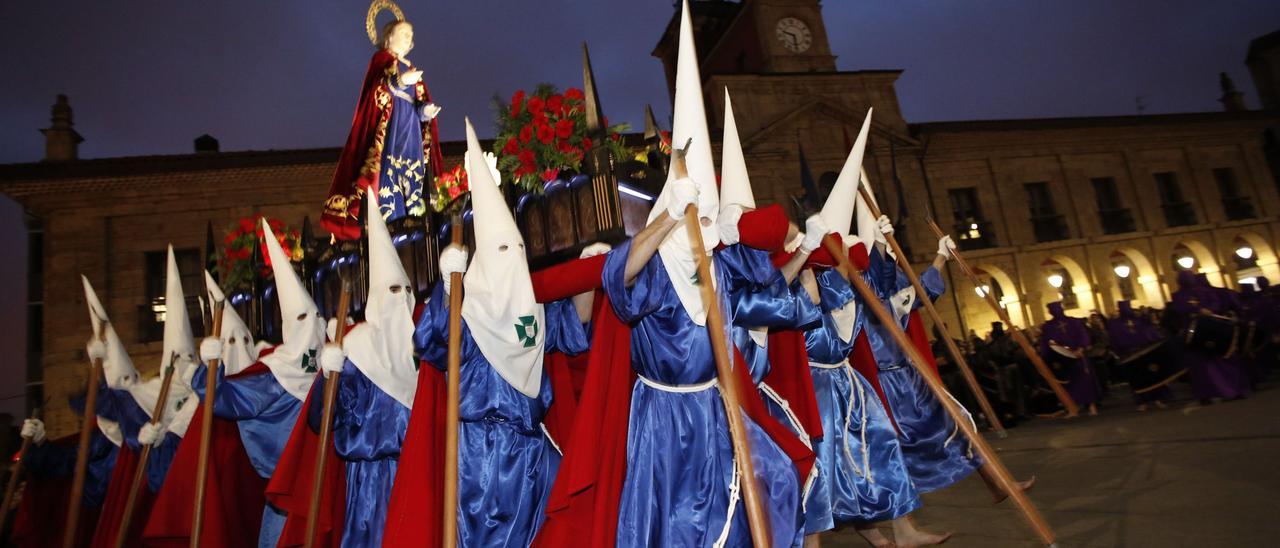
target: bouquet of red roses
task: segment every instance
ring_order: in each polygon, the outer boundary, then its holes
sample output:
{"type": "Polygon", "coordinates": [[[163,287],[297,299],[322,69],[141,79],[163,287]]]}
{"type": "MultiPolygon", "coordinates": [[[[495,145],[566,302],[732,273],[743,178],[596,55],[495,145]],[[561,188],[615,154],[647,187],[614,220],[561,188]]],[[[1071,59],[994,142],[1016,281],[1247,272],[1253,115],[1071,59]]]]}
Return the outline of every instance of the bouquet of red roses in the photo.
{"type": "MultiPolygon", "coordinates": [[[[251,263],[254,245],[261,246],[261,256],[265,264],[260,276],[266,277],[271,275],[271,266],[270,257],[264,239],[264,232],[261,226],[262,215],[251,218],[242,218],[230,228],[223,240],[224,250],[217,262],[224,290],[231,291],[247,288],[251,285],[254,274],[251,263]]],[[[299,231],[288,227],[278,219],[267,218],[267,223],[271,228],[285,253],[290,255],[290,259],[296,261],[302,259],[302,243],[299,231]]]]}
{"type": "Polygon", "coordinates": [[[435,182],[436,191],[433,206],[436,211],[446,213],[459,211],[459,206],[463,203],[459,198],[469,190],[468,174],[461,163],[436,177],[435,182]]]}
{"type": "MultiPolygon", "coordinates": [[[[579,171],[584,155],[595,145],[587,134],[584,94],[580,89],[570,88],[562,94],[550,84],[540,84],[528,96],[524,90],[516,91],[508,103],[495,98],[494,103],[497,116],[498,134],[492,149],[498,159],[498,167],[505,180],[513,181],[527,191],[540,192],[548,181],[554,180],[564,171],[579,171]]],[[[626,123],[609,127],[607,120],[603,120],[609,140],[606,144],[612,148],[616,159],[628,156],[620,141],[620,133],[628,130],[626,123]]]]}

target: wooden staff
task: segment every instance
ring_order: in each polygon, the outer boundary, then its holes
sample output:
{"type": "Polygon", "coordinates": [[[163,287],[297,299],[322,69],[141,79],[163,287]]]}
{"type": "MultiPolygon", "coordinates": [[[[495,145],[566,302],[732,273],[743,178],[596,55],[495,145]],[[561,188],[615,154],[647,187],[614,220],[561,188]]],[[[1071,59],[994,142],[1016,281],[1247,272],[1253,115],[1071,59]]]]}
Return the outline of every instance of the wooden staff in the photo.
{"type": "MultiPolygon", "coordinates": [[[[1043,377],[1058,399],[1067,411],[1068,416],[1076,416],[1078,412],[1078,407],[1070,396],[1056,379],[1037,351],[1019,327],[1011,322],[1006,311],[996,300],[991,291],[983,291],[984,299],[1005,325],[1009,327],[1011,335],[1030,360],[1039,374],[1043,377]]],[[[975,272],[963,257],[958,250],[953,250],[952,254],[961,269],[975,286],[981,288],[982,284],[975,272]]],[[[944,233],[932,219],[927,219],[930,227],[940,239],[944,233]]]]}
{"type": "MultiPolygon", "coordinates": [[[[149,443],[143,445],[138,460],[122,516],[117,530],[115,548],[121,548],[125,546],[132,516],[136,508],[138,496],[146,479],[147,466],[154,445],[149,443]]],[[[177,352],[170,355],[169,363],[162,376],[162,386],[149,423],[154,426],[161,422],[166,406],[178,357],[177,352]]]]}
{"type": "MultiPolygon", "coordinates": [[[[14,496],[18,483],[18,479],[21,473],[25,459],[32,443],[32,438],[24,436],[19,451],[19,459],[15,462],[11,468],[11,474],[4,493],[3,504],[0,508],[0,538],[4,538],[3,534],[6,522],[3,517],[7,515],[14,496]]],[[[32,419],[40,419],[39,409],[33,411],[32,419]]]]}
{"type": "MultiPolygon", "coordinates": [[[[68,507],[63,543],[63,548],[73,548],[76,542],[78,521],[80,512],[87,469],[89,445],[92,431],[96,424],[96,403],[99,386],[99,380],[103,374],[103,359],[99,358],[92,361],[81,428],[78,443],[77,455],[68,507]]],[[[95,332],[105,348],[106,334],[106,322],[97,318],[95,332]]]]}
{"type": "MultiPolygon", "coordinates": [[[[450,274],[447,377],[447,391],[445,429],[443,507],[443,525],[442,545],[446,548],[457,547],[458,449],[459,444],[461,339],[462,330],[461,317],[463,286],[463,277],[461,273],[455,272],[450,274]]],[[[463,225],[461,215],[454,214],[451,221],[452,245],[461,246],[463,242],[463,225]]]]}
{"type": "MultiPolygon", "coordinates": [[[[947,330],[946,325],[926,292],[906,255],[893,234],[886,234],[886,239],[900,267],[906,274],[917,295],[917,300],[921,302],[932,320],[941,333],[944,342],[959,368],[968,386],[999,437],[1006,438],[1008,434],[979,384],[972,370],[947,330]]],[[[873,217],[879,218],[882,214],[866,188],[860,183],[858,191],[873,217]]]]}
{"type": "MultiPolygon", "coordinates": [[[[325,387],[321,420],[311,495],[309,504],[304,547],[309,548],[314,546],[318,526],[325,467],[327,462],[339,377],[339,372],[324,373],[325,387]]],[[[352,292],[350,282],[343,280],[338,307],[335,331],[335,343],[341,348],[345,335],[346,325],[352,292]]]]}
{"type": "MultiPolygon", "coordinates": [[[[190,544],[192,548],[199,548],[204,518],[205,497],[208,472],[208,464],[212,434],[216,393],[217,374],[220,360],[216,358],[209,361],[206,374],[205,396],[203,400],[203,419],[200,437],[200,448],[196,476],[196,487],[190,544]]],[[[221,299],[212,303],[213,308],[212,337],[220,338],[225,304],[221,299]]]]}
{"type": "Polygon", "coordinates": [[[976,450],[1000,488],[1011,497],[1045,545],[1054,545],[1055,535],[1038,510],[1022,490],[993,450],[972,426],[966,414],[948,393],[937,377],[932,374],[918,350],[884,306],[874,292],[850,264],[844,247],[829,235],[823,240],[826,248],[847,270],[847,279],[861,296],[865,304],[886,329],[946,411],[976,450]]]}

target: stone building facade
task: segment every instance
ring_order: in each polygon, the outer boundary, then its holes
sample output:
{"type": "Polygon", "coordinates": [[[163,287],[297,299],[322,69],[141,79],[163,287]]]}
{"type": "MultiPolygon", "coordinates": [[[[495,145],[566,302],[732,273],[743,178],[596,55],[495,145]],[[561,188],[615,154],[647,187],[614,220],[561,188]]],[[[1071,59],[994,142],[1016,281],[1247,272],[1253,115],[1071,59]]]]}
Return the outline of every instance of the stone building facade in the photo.
{"type": "MultiPolygon", "coordinates": [[[[756,197],[761,204],[786,203],[800,192],[800,152],[820,186],[832,183],[868,107],[876,109],[866,166],[880,203],[894,220],[914,262],[923,267],[937,246],[926,222],[931,217],[956,238],[984,278],[978,289],[951,266],[945,277],[953,290],[938,306],[953,330],[986,332],[995,316],[978,297],[977,289],[995,292],[1018,324],[1041,322],[1045,304],[1066,298],[1070,314],[1112,310],[1121,297],[1158,307],[1169,297],[1181,260],[1222,286],[1237,287],[1241,278],[1263,276],[1280,283],[1275,244],[1280,229],[1275,129],[1280,126],[1280,111],[1244,111],[1226,88],[1223,112],[1147,116],[928,123],[909,123],[901,114],[894,85],[901,71],[838,71],[826,37],[820,2],[813,0],[705,1],[693,3],[710,125],[717,134],[723,115],[723,89],[731,90],[756,197]]],[[[193,155],[79,160],[69,101],[60,97],[45,135],[49,157],[41,162],[0,166],[0,191],[21,203],[27,212],[33,253],[28,376],[35,381],[28,406],[42,405],[53,437],[74,430],[76,417],[65,404],[66,396],[82,388],[88,367],[83,348],[89,329],[79,276],[85,274],[96,288],[136,364],[145,375],[158,371],[160,342],[154,339],[154,259],[170,242],[182,252],[186,291],[198,295],[207,226],[222,227],[262,212],[296,227],[318,215],[339,150],[217,152],[216,142],[202,136],[193,155]]],[[[674,71],[674,17],[653,51],[671,76],[674,71]]],[[[462,143],[446,143],[446,166],[458,163],[462,143]]],[[[1250,58],[1274,59],[1274,45],[1262,44],[1250,58]]],[[[629,217],[643,218],[634,201],[622,204],[629,217]]]]}

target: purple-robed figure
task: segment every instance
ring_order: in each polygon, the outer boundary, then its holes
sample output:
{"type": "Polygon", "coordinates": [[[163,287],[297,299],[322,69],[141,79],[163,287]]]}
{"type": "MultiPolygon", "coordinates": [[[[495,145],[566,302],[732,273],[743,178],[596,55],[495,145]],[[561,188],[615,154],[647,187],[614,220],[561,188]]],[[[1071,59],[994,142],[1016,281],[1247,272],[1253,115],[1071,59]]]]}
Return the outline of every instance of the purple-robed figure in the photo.
{"type": "MultiPolygon", "coordinates": [[[[1052,318],[1042,326],[1041,355],[1050,358],[1055,351],[1050,348],[1050,342],[1074,351],[1082,351],[1090,345],[1088,330],[1082,320],[1066,316],[1061,302],[1053,302],[1047,307],[1052,318]]],[[[1069,373],[1069,379],[1065,387],[1074,402],[1081,407],[1091,407],[1095,405],[1100,396],[1100,389],[1097,376],[1088,359],[1081,354],[1076,363],[1076,370],[1069,373]]]]}
{"type": "MultiPolygon", "coordinates": [[[[1165,334],[1148,320],[1135,313],[1129,300],[1122,300],[1117,303],[1118,317],[1107,322],[1107,327],[1113,352],[1123,360],[1160,342],[1166,340],[1165,334]]],[[[1172,399],[1172,392],[1167,383],[1181,373],[1165,378],[1154,378],[1150,376],[1140,376],[1138,372],[1128,371],[1127,376],[1136,401],[1139,405],[1172,399]],[[1147,386],[1147,380],[1157,381],[1154,385],[1147,386]]],[[[1129,363],[1127,367],[1146,367],[1146,363],[1129,363]]],[[[1177,364],[1159,364],[1166,367],[1177,364]]],[[[1172,356],[1167,353],[1162,356],[1172,356]]]]}
{"type": "MultiPolygon", "coordinates": [[[[1244,397],[1252,393],[1247,373],[1236,356],[1224,357],[1219,353],[1208,353],[1188,347],[1180,355],[1185,359],[1195,397],[1201,400],[1209,400],[1213,398],[1232,399],[1244,397]]],[[[1169,308],[1175,315],[1179,327],[1184,330],[1197,314],[1206,313],[1223,316],[1236,311],[1236,300],[1223,294],[1221,289],[1210,286],[1190,271],[1181,271],[1178,276],[1179,289],[1173,293],[1169,308]]]]}

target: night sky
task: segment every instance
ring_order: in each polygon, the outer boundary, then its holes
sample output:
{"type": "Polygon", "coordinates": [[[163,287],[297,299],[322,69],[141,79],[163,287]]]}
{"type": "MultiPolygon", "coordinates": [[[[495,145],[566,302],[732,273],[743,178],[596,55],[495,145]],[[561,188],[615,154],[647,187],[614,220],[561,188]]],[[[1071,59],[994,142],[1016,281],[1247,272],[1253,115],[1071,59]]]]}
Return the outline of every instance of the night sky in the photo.
{"type": "MultiPolygon", "coordinates": [[[[56,93],[68,94],[82,136],[81,158],[191,152],[193,138],[206,132],[220,139],[222,150],[277,149],[339,146],[346,137],[359,84],[372,50],[363,29],[366,0],[166,2],[49,1],[0,3],[0,163],[39,161],[43,153],[42,135],[56,93]]],[[[825,19],[840,70],[904,69],[896,90],[908,122],[951,120],[1135,114],[1140,95],[1149,113],[1219,110],[1218,72],[1231,74],[1252,109],[1259,103],[1243,62],[1250,39],[1280,29],[1280,3],[1270,0],[1238,0],[1229,2],[1076,0],[1052,2],[957,0],[826,0],[825,19]]],[[[466,0],[401,0],[407,18],[415,24],[417,48],[408,55],[421,68],[439,105],[444,139],[462,138],[462,115],[471,116],[482,134],[492,134],[489,98],[545,81],[563,87],[580,85],[580,42],[589,43],[605,112],[612,120],[641,125],[644,104],[649,103],[666,126],[669,106],[660,63],[649,54],[673,11],[671,0],[466,0]]],[[[25,248],[19,206],[0,196],[0,256],[0,346],[7,361],[0,363],[0,411],[21,386],[2,370],[21,371],[25,248]]]]}

